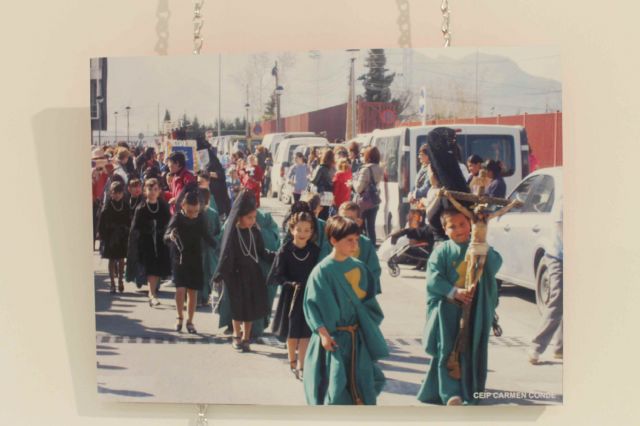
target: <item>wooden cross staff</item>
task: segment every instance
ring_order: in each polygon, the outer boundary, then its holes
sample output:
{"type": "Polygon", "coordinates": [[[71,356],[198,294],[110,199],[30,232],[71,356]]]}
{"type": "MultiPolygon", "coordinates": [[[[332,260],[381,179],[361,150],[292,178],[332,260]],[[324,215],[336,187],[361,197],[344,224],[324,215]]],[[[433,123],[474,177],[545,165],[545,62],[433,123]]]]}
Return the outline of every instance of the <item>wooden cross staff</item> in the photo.
{"type": "MultiPolygon", "coordinates": [[[[453,206],[471,221],[471,236],[469,245],[465,255],[466,269],[465,288],[474,298],[476,287],[483,272],[489,247],[487,240],[488,221],[493,218],[501,216],[513,208],[523,204],[518,200],[510,201],[506,199],[485,196],[484,194],[488,181],[484,169],[479,176],[474,178],[470,185],[474,190],[474,194],[447,190],[443,188],[439,190],[439,195],[447,198],[453,206]],[[488,211],[489,205],[500,205],[504,207],[495,212],[488,211]],[[473,202],[471,210],[466,208],[458,200],[473,202]]],[[[452,351],[447,362],[447,367],[452,378],[459,380],[461,376],[459,355],[467,350],[469,336],[469,326],[471,307],[472,303],[462,305],[463,312],[460,321],[459,331],[452,351]]]]}

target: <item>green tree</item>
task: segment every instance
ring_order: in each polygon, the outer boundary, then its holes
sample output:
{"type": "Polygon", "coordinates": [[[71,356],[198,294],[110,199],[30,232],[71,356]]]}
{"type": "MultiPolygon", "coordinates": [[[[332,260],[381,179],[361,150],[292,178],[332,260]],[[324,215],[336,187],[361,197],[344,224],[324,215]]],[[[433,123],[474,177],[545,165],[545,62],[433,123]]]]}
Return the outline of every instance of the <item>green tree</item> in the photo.
{"type": "Polygon", "coordinates": [[[365,62],[365,67],[368,68],[368,72],[357,79],[364,81],[362,82],[365,89],[365,100],[368,102],[390,102],[392,97],[390,87],[395,77],[396,73],[387,74],[388,69],[385,68],[386,62],[386,56],[383,49],[369,49],[369,55],[365,62]]]}
{"type": "Polygon", "coordinates": [[[167,108],[165,111],[164,118],[164,120],[162,121],[168,122],[166,121],[171,121],[171,117],[170,113],[167,108]]]}
{"type": "Polygon", "coordinates": [[[275,119],[276,113],[276,97],[275,93],[272,93],[270,97],[268,102],[265,105],[265,109],[263,115],[263,120],[270,120],[275,119]]]}

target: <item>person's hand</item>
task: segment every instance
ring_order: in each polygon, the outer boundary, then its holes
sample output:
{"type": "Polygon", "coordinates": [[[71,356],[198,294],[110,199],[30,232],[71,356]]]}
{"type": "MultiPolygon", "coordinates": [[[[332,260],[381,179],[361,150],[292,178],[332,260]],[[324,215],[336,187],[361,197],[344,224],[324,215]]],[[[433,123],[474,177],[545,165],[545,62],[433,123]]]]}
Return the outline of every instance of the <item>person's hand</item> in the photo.
{"type": "Polygon", "coordinates": [[[327,328],[321,327],[323,328],[319,329],[319,333],[321,340],[321,344],[325,350],[332,352],[334,352],[338,346],[336,342],[331,336],[326,329],[327,328]]]}
{"type": "Polygon", "coordinates": [[[456,289],[454,296],[454,299],[459,301],[463,304],[466,305],[471,303],[473,298],[473,295],[471,291],[464,289],[456,289]]]}
{"type": "Polygon", "coordinates": [[[211,178],[217,179],[218,178],[218,174],[215,172],[210,172],[209,174],[211,178]]]}
{"type": "Polygon", "coordinates": [[[174,198],[171,198],[168,202],[169,205],[174,205],[176,202],[176,197],[172,197],[174,198]]]}

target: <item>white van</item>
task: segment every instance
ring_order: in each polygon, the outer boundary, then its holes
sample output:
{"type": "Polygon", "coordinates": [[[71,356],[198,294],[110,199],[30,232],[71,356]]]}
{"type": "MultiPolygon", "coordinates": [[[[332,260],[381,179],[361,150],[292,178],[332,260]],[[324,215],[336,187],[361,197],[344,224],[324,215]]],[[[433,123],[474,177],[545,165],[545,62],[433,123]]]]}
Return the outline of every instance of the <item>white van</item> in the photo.
{"type": "Polygon", "coordinates": [[[294,160],[294,151],[301,145],[317,147],[329,147],[329,142],[326,138],[320,137],[297,137],[293,138],[287,138],[282,140],[273,161],[273,166],[271,170],[271,192],[272,196],[277,196],[285,183],[285,178],[288,169],[294,160]]]}
{"type": "Polygon", "coordinates": [[[408,195],[413,190],[417,173],[420,167],[418,156],[418,149],[427,142],[427,133],[438,127],[449,127],[456,131],[456,140],[461,149],[463,163],[471,154],[477,154],[484,160],[493,159],[501,161],[506,170],[503,176],[509,194],[529,172],[528,156],[529,149],[526,131],[522,126],[458,124],[403,127],[374,131],[369,145],[378,147],[381,155],[381,165],[385,170],[385,179],[380,188],[381,202],[376,221],[376,227],[381,236],[386,236],[394,230],[400,229],[406,225],[406,216],[409,210],[408,195]]]}
{"type": "Polygon", "coordinates": [[[277,151],[278,146],[282,140],[288,137],[302,137],[315,136],[315,133],[311,132],[287,132],[283,133],[271,133],[264,136],[262,140],[262,145],[271,152],[272,158],[275,158],[277,151]]]}

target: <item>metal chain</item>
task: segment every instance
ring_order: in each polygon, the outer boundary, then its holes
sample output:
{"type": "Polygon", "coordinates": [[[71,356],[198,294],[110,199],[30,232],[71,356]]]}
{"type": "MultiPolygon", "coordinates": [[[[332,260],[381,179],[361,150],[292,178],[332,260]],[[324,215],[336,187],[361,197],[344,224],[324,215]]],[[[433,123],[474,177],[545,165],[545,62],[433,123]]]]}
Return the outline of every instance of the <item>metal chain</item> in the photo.
{"type": "Polygon", "coordinates": [[[198,407],[198,417],[196,420],[196,425],[199,426],[208,426],[208,420],[206,416],[207,405],[203,404],[199,404],[198,407]]]}
{"type": "Polygon", "coordinates": [[[194,46],[193,53],[195,55],[199,55],[203,44],[203,39],[201,36],[201,31],[204,24],[204,21],[201,14],[202,7],[204,3],[204,0],[194,0],[194,9],[193,24],[194,28],[193,39],[194,46]]]}
{"type": "Polygon", "coordinates": [[[443,21],[442,25],[441,30],[443,34],[444,42],[444,47],[450,47],[451,42],[450,23],[450,16],[451,12],[449,8],[449,4],[448,0],[443,0],[441,5],[441,9],[443,17],[443,21]]]}
{"type": "Polygon", "coordinates": [[[397,6],[399,11],[399,15],[397,21],[398,26],[400,31],[400,36],[398,40],[398,43],[401,48],[411,48],[411,36],[410,5],[408,0],[396,0],[397,6]]]}

